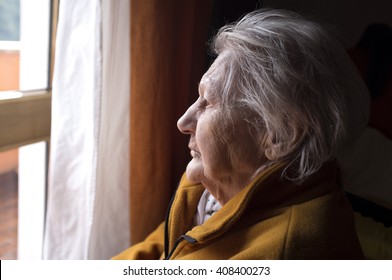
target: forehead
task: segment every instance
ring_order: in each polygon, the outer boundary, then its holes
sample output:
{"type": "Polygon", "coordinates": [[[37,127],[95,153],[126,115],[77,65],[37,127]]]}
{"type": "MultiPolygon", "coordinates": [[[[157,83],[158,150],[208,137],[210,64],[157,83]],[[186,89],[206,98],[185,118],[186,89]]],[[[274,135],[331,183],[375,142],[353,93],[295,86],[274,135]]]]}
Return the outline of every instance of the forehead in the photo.
{"type": "Polygon", "coordinates": [[[227,54],[220,54],[215,60],[208,70],[207,71],[203,76],[199,84],[199,91],[204,91],[208,89],[210,90],[212,89],[216,89],[211,91],[215,92],[218,91],[218,90],[220,86],[223,82],[223,80],[225,72],[226,63],[225,62],[227,58],[227,54]]]}
{"type": "Polygon", "coordinates": [[[225,71],[226,62],[228,59],[229,53],[227,52],[223,53],[221,53],[215,60],[204,75],[209,76],[213,76],[211,77],[222,75],[225,71]]]}

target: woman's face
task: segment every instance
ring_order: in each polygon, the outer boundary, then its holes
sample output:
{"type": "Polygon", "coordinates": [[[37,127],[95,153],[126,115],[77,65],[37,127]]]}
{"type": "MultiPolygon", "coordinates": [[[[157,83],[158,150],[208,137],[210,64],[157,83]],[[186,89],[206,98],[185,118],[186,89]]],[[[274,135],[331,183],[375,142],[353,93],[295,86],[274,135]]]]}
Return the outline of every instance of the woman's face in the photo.
{"type": "MultiPolygon", "coordinates": [[[[185,113],[179,120],[177,126],[182,133],[190,135],[189,147],[191,151],[192,158],[187,167],[186,171],[188,179],[194,182],[206,184],[223,185],[233,185],[225,189],[209,190],[216,198],[223,197],[232,196],[242,188],[240,182],[249,180],[253,174],[261,165],[258,146],[256,142],[255,135],[251,135],[251,129],[241,113],[235,111],[231,111],[232,115],[232,121],[226,121],[224,112],[222,108],[221,97],[212,85],[212,81],[218,81],[218,75],[222,75],[223,70],[224,56],[219,56],[212,66],[203,77],[200,82],[199,89],[199,97],[195,103],[191,105],[185,113]]],[[[230,107],[229,110],[236,110],[230,107]]]]}

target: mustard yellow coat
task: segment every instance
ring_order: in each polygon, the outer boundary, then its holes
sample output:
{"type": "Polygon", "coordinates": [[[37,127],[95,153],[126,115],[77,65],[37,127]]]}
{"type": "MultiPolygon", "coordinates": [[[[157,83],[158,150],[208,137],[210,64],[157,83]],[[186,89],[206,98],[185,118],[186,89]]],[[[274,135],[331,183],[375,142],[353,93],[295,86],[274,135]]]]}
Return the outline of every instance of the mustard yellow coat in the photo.
{"type": "Polygon", "coordinates": [[[169,211],[167,221],[162,224],[142,242],[131,247],[112,259],[181,259],[185,260],[222,259],[357,259],[364,258],[356,235],[352,210],[342,191],[335,183],[336,175],[336,166],[329,165],[301,185],[297,185],[280,179],[281,166],[275,165],[264,171],[250,184],[227,203],[203,225],[192,227],[193,216],[196,210],[199,199],[204,190],[203,185],[190,183],[184,174],[169,211]]]}

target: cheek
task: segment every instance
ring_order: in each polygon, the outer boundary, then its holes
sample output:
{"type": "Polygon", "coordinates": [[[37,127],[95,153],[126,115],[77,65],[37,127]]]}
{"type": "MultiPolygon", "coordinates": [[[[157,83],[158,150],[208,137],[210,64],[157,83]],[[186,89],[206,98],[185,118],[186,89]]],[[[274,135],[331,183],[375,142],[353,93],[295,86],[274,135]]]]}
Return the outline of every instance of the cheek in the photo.
{"type": "Polygon", "coordinates": [[[228,155],[228,142],[224,139],[228,132],[221,128],[223,122],[218,119],[220,118],[213,118],[206,121],[200,119],[199,126],[201,128],[196,135],[196,140],[198,144],[202,159],[204,170],[206,177],[214,178],[219,177],[220,174],[225,174],[229,172],[232,168],[229,156],[228,155]]]}
{"type": "Polygon", "coordinates": [[[221,118],[216,117],[212,121],[210,118],[205,130],[204,128],[198,136],[199,148],[202,155],[202,161],[205,175],[214,179],[226,177],[238,172],[254,172],[260,167],[263,160],[259,155],[259,148],[255,137],[251,132],[247,123],[240,119],[234,120],[233,124],[225,126],[225,121],[221,118]]]}

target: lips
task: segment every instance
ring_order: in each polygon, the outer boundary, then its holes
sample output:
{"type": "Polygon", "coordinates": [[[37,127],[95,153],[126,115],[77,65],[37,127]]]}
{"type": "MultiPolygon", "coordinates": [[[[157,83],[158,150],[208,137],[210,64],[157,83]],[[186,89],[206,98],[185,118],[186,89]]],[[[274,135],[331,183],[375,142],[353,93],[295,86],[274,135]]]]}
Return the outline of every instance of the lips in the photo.
{"type": "Polygon", "coordinates": [[[199,158],[200,157],[200,153],[197,149],[190,145],[189,147],[191,156],[195,158],[199,158]]]}
{"type": "Polygon", "coordinates": [[[190,149],[190,153],[193,158],[200,158],[200,153],[198,149],[197,148],[196,141],[195,143],[194,137],[191,137],[190,141],[189,142],[188,148],[190,149]]]}

